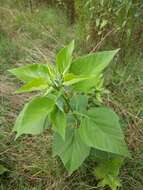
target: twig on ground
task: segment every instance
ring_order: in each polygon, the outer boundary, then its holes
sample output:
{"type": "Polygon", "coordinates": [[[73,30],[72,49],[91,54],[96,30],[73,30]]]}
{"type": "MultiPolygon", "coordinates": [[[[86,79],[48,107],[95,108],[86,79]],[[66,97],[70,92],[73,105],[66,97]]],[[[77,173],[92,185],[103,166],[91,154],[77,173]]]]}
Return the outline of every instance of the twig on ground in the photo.
{"type": "Polygon", "coordinates": [[[113,29],[106,33],[106,34],[97,44],[97,45],[89,52],[92,53],[96,51],[101,47],[103,43],[106,39],[106,38],[112,34],[113,33],[117,32],[117,29],[113,28],[113,29]]]}

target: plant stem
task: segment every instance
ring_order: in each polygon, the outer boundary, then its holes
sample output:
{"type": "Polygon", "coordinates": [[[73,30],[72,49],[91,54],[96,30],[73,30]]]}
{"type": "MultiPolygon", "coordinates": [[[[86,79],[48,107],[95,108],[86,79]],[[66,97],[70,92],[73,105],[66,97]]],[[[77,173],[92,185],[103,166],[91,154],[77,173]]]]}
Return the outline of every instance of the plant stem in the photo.
{"type": "Polygon", "coordinates": [[[77,116],[74,112],[74,111],[69,102],[68,96],[67,96],[63,94],[63,97],[68,107],[72,113],[75,118],[75,119],[77,122],[77,128],[79,123],[79,118],[77,116]]]}
{"type": "MultiPolygon", "coordinates": [[[[77,127],[79,123],[79,120],[77,116],[74,112],[74,111],[69,102],[70,102],[70,101],[66,92],[65,91],[64,89],[64,94],[63,92],[62,96],[66,103],[69,109],[72,113],[75,118],[75,119],[77,122],[77,127]]],[[[56,82],[52,81],[53,82],[53,86],[52,86],[55,90],[59,91],[59,89],[55,83],[56,82]]]]}

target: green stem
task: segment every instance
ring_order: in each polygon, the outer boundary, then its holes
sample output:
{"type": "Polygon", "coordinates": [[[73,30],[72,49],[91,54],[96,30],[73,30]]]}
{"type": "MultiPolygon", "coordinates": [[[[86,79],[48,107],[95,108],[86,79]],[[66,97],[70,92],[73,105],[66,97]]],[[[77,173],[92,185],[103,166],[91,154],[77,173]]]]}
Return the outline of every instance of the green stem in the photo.
{"type": "Polygon", "coordinates": [[[74,111],[74,112],[75,115],[79,115],[83,117],[86,117],[88,120],[89,117],[85,114],[81,113],[77,111],[74,111]]]}
{"type": "MultiPolygon", "coordinates": [[[[63,92],[66,94],[62,94],[62,96],[66,103],[69,109],[75,118],[75,119],[77,122],[77,127],[79,123],[79,119],[77,115],[77,114],[74,113],[74,111],[69,102],[71,101],[69,100],[68,96],[65,91],[63,92]]],[[[53,81],[53,87],[54,89],[59,91],[59,89],[55,83],[53,81]]]]}
{"type": "Polygon", "coordinates": [[[78,118],[76,113],[75,115],[75,113],[69,102],[69,101],[68,97],[63,94],[63,97],[68,107],[72,113],[75,118],[75,119],[77,122],[77,127],[79,123],[79,118],[78,118]]]}

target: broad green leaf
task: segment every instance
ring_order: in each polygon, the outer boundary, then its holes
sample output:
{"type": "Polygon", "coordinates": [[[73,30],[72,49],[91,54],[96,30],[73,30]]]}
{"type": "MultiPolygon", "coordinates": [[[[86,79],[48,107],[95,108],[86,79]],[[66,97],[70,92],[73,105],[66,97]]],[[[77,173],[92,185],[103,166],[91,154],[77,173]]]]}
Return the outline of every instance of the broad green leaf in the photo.
{"type": "Polygon", "coordinates": [[[55,132],[57,132],[63,139],[64,141],[65,139],[65,133],[67,124],[66,121],[66,114],[62,111],[61,111],[56,105],[54,109],[51,113],[51,116],[52,126],[55,132]]]}
{"type": "Polygon", "coordinates": [[[13,130],[17,132],[16,138],[23,134],[35,134],[33,135],[39,134],[43,131],[45,126],[44,126],[46,119],[47,115],[50,113],[53,108],[55,101],[50,97],[37,97],[33,99],[28,103],[26,104],[25,105],[23,109],[19,115],[17,119],[13,130]]]}
{"type": "Polygon", "coordinates": [[[37,78],[35,79],[34,79],[28,83],[24,85],[20,88],[17,90],[16,89],[16,93],[29,92],[33,91],[42,90],[46,89],[49,85],[48,86],[48,81],[45,79],[41,78],[37,78]]]}
{"type": "Polygon", "coordinates": [[[49,70],[48,65],[44,64],[31,64],[21,67],[9,70],[9,72],[11,72],[13,74],[19,79],[24,82],[30,82],[34,79],[38,78],[42,78],[48,80],[49,80],[49,70]]]}
{"type": "Polygon", "coordinates": [[[89,154],[90,150],[90,147],[89,147],[83,143],[82,139],[81,139],[77,129],[71,129],[67,128],[66,132],[66,136],[65,141],[57,134],[55,134],[54,138],[53,151],[54,155],[58,155],[61,159],[64,165],[70,173],[78,169],[78,168],[83,162],[89,154]]]}
{"type": "Polygon", "coordinates": [[[99,85],[99,84],[102,80],[102,75],[100,74],[101,75],[97,74],[99,75],[92,76],[87,79],[88,80],[81,81],[77,83],[72,86],[74,90],[78,92],[82,92],[86,93],[88,92],[93,88],[97,89],[99,85]]]}
{"type": "Polygon", "coordinates": [[[8,171],[8,169],[2,165],[0,163],[0,175],[1,175],[7,171],[8,171]]]}
{"type": "Polygon", "coordinates": [[[129,156],[129,153],[126,145],[124,141],[124,137],[122,131],[120,127],[119,120],[118,116],[110,109],[105,107],[96,107],[88,110],[86,117],[82,120],[81,127],[79,128],[79,132],[83,140],[87,145],[95,148],[100,150],[109,152],[125,156],[129,156]]]}
{"type": "Polygon", "coordinates": [[[102,151],[98,149],[94,148],[93,150],[92,148],[92,154],[95,158],[96,161],[99,162],[105,161],[111,159],[118,157],[116,156],[118,155],[110,152],[102,151]]]}
{"type": "Polygon", "coordinates": [[[70,68],[70,72],[76,75],[78,75],[91,76],[96,75],[102,72],[108,65],[115,55],[119,50],[118,48],[117,50],[107,51],[99,52],[80,57],[73,61],[70,68]]]}
{"type": "Polygon", "coordinates": [[[88,79],[88,77],[77,76],[71,73],[70,73],[66,74],[66,76],[64,78],[64,82],[62,83],[66,86],[69,86],[79,82],[82,81],[84,81],[88,79]]]}
{"type": "Polygon", "coordinates": [[[74,39],[70,44],[62,49],[61,50],[57,55],[56,60],[57,67],[59,71],[62,75],[63,72],[63,74],[67,72],[70,66],[72,59],[72,55],[74,48],[74,39]]]}
{"type": "Polygon", "coordinates": [[[88,97],[85,95],[74,95],[71,99],[70,104],[73,110],[76,111],[84,113],[86,111],[88,103],[88,97]]]}

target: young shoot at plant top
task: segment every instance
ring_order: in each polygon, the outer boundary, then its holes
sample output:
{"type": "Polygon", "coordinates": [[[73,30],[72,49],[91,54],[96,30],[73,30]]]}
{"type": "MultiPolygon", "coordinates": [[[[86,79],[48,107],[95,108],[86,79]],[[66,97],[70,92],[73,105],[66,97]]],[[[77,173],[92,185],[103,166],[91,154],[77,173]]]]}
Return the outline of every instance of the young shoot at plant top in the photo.
{"type": "Polygon", "coordinates": [[[48,124],[49,122],[54,134],[53,149],[53,154],[59,156],[67,170],[71,173],[78,169],[87,157],[89,156],[91,149],[94,149],[96,158],[98,165],[95,174],[101,180],[100,184],[103,186],[108,185],[113,189],[116,189],[120,184],[117,178],[121,164],[124,158],[130,155],[127,148],[117,114],[113,110],[101,104],[101,95],[104,90],[103,85],[103,72],[115,55],[117,54],[118,50],[96,52],[95,53],[82,56],[73,60],[72,55],[74,48],[74,41],[62,49],[57,55],[55,64],[29,64],[19,68],[9,70],[13,74],[25,84],[15,92],[19,93],[36,91],[40,91],[40,93],[32,98],[24,107],[17,119],[13,130],[16,132],[16,138],[23,134],[31,134],[36,135],[42,133],[48,124]],[[91,98],[91,94],[95,94],[94,98],[91,98]],[[95,105],[95,98],[98,103],[95,105]],[[108,168],[105,173],[105,167],[108,168]]]}

